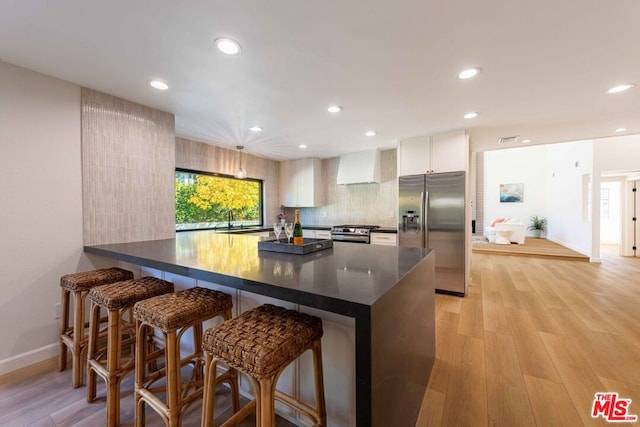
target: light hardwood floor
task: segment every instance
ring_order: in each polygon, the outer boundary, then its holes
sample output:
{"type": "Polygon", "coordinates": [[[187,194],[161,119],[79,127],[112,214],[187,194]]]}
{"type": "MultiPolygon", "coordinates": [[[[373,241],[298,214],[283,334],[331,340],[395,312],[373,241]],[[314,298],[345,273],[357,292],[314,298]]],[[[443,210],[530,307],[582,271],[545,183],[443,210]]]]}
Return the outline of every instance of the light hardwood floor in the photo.
{"type": "Polygon", "coordinates": [[[606,251],[602,264],[563,260],[473,253],[472,262],[472,285],[466,298],[436,295],[436,360],[417,426],[575,426],[608,425],[601,418],[593,419],[590,414],[595,392],[618,392],[623,398],[631,398],[630,413],[640,415],[640,259],[617,257],[606,251]]]}
{"type": "MultiPolygon", "coordinates": [[[[621,258],[604,251],[602,264],[550,259],[497,255],[474,254],[472,260],[472,284],[468,296],[462,298],[437,294],[436,299],[437,357],[417,423],[417,427],[432,426],[560,426],[607,425],[602,419],[594,420],[589,416],[595,391],[615,391],[625,398],[631,398],[630,413],[640,415],[640,259],[621,258]]],[[[73,390],[70,386],[70,371],[58,373],[54,365],[44,365],[0,379],[0,426],[100,426],[104,421],[104,399],[90,405],[85,402],[85,388],[73,390]]],[[[132,425],[131,394],[123,395],[123,425],[132,425]]],[[[185,426],[198,426],[200,405],[195,405],[186,419],[185,426]]],[[[149,425],[161,425],[156,417],[150,416],[149,425]]]]}
{"type": "MultiPolygon", "coordinates": [[[[51,359],[16,372],[0,377],[0,427],[19,427],[23,426],[36,427],[97,427],[106,425],[105,392],[104,382],[98,379],[98,387],[97,400],[90,404],[86,402],[86,386],[75,389],[71,388],[71,373],[70,368],[62,372],[58,372],[56,359],[51,359]]],[[[129,427],[134,425],[133,372],[125,377],[122,384],[121,409],[121,426],[129,427]]],[[[216,391],[215,425],[219,425],[231,415],[230,391],[219,386],[216,391]]],[[[201,418],[201,401],[197,401],[189,407],[183,418],[183,427],[199,427],[201,418]]],[[[158,414],[146,406],[146,425],[150,427],[164,427],[165,425],[158,414]]],[[[255,414],[251,414],[241,423],[239,427],[255,427],[255,414]]],[[[291,422],[277,416],[276,427],[296,427],[291,422]]],[[[241,404],[247,403],[247,399],[241,397],[241,404]]],[[[184,368],[183,375],[188,375],[188,368],[184,368]]]]}
{"type": "Polygon", "coordinates": [[[474,242],[472,247],[473,253],[500,254],[504,254],[516,256],[528,256],[557,259],[575,260],[589,262],[589,256],[580,253],[546,239],[527,238],[524,244],[513,244],[507,245],[490,243],[485,239],[479,242],[474,242]]]}

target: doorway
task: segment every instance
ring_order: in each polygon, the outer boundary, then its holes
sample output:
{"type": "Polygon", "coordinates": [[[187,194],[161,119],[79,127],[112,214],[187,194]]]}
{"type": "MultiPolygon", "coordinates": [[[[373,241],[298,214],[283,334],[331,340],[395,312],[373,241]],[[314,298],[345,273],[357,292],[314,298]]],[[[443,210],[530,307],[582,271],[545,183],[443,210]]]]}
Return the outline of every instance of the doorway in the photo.
{"type": "Polygon", "coordinates": [[[620,191],[621,185],[620,180],[602,180],[600,191],[600,237],[601,243],[611,245],[619,245],[621,241],[621,223],[622,219],[620,191]]]}
{"type": "Polygon", "coordinates": [[[639,170],[622,174],[602,174],[600,190],[600,240],[601,250],[605,251],[610,254],[615,254],[622,256],[639,257],[640,253],[637,249],[640,236],[640,225],[636,219],[640,213],[640,198],[636,195],[640,187],[639,170]]]}

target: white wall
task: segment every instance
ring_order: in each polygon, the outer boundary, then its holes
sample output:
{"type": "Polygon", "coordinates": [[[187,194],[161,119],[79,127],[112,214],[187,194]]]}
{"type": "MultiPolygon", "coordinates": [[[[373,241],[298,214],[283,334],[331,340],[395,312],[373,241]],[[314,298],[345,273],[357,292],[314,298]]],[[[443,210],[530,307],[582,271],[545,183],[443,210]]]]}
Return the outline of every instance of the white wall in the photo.
{"type": "Polygon", "coordinates": [[[484,152],[484,216],[485,228],[496,218],[517,218],[528,225],[530,217],[534,215],[547,217],[546,188],[546,172],[547,150],[546,146],[535,146],[484,152]],[[499,199],[500,189],[500,184],[510,184],[513,183],[524,183],[524,193],[523,202],[511,203],[501,203],[499,199]]]}
{"type": "Polygon", "coordinates": [[[64,274],[77,271],[82,258],[82,212],[80,118],[80,87],[0,62],[0,182],[2,186],[2,199],[0,213],[1,234],[0,257],[0,326],[1,335],[0,358],[0,375],[7,372],[57,354],[58,321],[54,319],[54,306],[60,299],[59,278],[64,274]]]}
{"type": "Polygon", "coordinates": [[[593,177],[593,143],[589,141],[577,142],[547,145],[547,163],[548,167],[546,187],[543,191],[547,201],[547,211],[548,225],[547,238],[584,254],[592,255],[592,223],[583,217],[583,203],[585,195],[583,191],[583,179],[585,175],[593,177]]]}
{"type": "Polygon", "coordinates": [[[594,166],[603,172],[626,171],[640,170],[640,134],[626,136],[616,137],[594,140],[594,166]]]}
{"type": "Polygon", "coordinates": [[[591,224],[582,220],[582,177],[584,173],[592,174],[592,143],[587,141],[569,143],[534,146],[484,152],[484,214],[485,226],[496,218],[518,218],[528,225],[531,216],[536,215],[549,219],[545,237],[585,254],[591,254],[591,224]],[[524,196],[522,203],[499,203],[499,184],[520,183],[524,184],[524,196]]]}

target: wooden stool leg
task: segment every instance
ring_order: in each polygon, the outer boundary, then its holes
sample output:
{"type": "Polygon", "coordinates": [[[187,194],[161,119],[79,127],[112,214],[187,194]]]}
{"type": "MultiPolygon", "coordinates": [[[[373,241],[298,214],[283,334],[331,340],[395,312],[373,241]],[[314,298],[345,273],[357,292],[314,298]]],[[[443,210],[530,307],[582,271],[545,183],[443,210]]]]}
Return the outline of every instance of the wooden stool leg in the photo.
{"type": "MultiPolygon", "coordinates": [[[[230,372],[228,373],[230,374],[228,380],[230,387],[231,391],[232,405],[234,414],[240,410],[239,387],[239,375],[238,371],[232,368],[228,368],[230,372]]],[[[233,314],[232,309],[228,309],[223,315],[224,321],[230,320],[233,318],[233,314]]]]}
{"type": "MultiPolygon", "coordinates": [[[[92,302],[90,310],[89,333],[88,341],[87,358],[89,360],[93,360],[96,356],[99,337],[100,319],[100,306],[92,302]]],[[[96,396],[96,373],[89,363],[87,363],[87,402],[90,403],[94,401],[96,396]]]]}
{"type": "Polygon", "coordinates": [[[82,383],[84,367],[82,355],[83,355],[82,349],[84,338],[84,327],[85,323],[84,319],[85,313],[85,297],[88,293],[79,291],[74,293],[74,308],[75,314],[74,319],[73,342],[73,348],[72,355],[73,359],[72,366],[73,387],[76,388],[80,387],[82,383]]]}
{"type": "Polygon", "coordinates": [[[64,288],[61,288],[61,313],[60,326],[59,349],[59,371],[63,371],[66,369],[67,361],[67,354],[68,350],[66,345],[62,338],[67,333],[69,322],[69,306],[70,292],[64,288]]]}
{"type": "Polygon", "coordinates": [[[194,366],[194,375],[191,376],[195,382],[194,388],[197,388],[199,383],[203,381],[204,373],[204,367],[202,361],[202,351],[203,327],[202,323],[198,323],[193,326],[194,353],[195,354],[200,356],[196,358],[194,366]]]}
{"type": "Polygon", "coordinates": [[[229,382],[231,390],[232,396],[232,405],[234,414],[240,410],[239,387],[239,378],[238,380],[239,375],[238,371],[232,368],[227,368],[233,371],[232,372],[229,378],[229,382]]]}
{"type": "Polygon", "coordinates": [[[165,334],[166,352],[166,374],[167,372],[166,384],[167,392],[166,390],[169,426],[173,427],[178,425],[180,398],[181,379],[180,368],[180,349],[178,344],[176,331],[172,330],[165,334]]]}
{"type": "Polygon", "coordinates": [[[109,377],[107,381],[107,426],[119,426],[120,391],[120,381],[119,377],[121,365],[122,337],[121,336],[121,318],[119,310],[109,310],[108,317],[107,350],[107,369],[109,373],[109,377]]]}
{"type": "MultiPolygon", "coordinates": [[[[214,406],[215,386],[216,380],[217,359],[213,359],[211,354],[207,353],[205,361],[205,379],[203,395],[201,427],[213,427],[214,411],[215,407],[214,406]]],[[[237,408],[234,407],[234,412],[237,412],[237,408]]]]}
{"type": "Polygon", "coordinates": [[[136,331],[137,335],[136,339],[135,362],[135,398],[134,417],[136,427],[141,427],[145,425],[145,403],[138,392],[143,386],[146,373],[146,364],[148,344],[147,341],[147,326],[136,320],[136,331]]]}
{"type": "Polygon", "coordinates": [[[267,378],[259,381],[259,388],[256,392],[257,405],[258,409],[257,417],[260,427],[266,427],[275,426],[275,382],[273,378],[267,378]]]}
{"type": "Polygon", "coordinates": [[[322,427],[326,426],[326,406],[324,393],[323,370],[321,344],[321,340],[319,339],[314,342],[312,349],[314,365],[315,379],[316,409],[318,413],[318,426],[322,427]]]}

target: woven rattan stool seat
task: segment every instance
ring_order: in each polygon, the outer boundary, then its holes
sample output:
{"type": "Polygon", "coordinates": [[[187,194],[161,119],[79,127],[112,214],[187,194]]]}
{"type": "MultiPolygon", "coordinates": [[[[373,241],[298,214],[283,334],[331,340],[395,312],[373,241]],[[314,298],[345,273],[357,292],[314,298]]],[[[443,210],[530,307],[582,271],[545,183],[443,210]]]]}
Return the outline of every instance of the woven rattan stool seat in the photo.
{"type": "Polygon", "coordinates": [[[301,354],[316,340],[322,337],[323,332],[321,319],[302,313],[267,304],[247,312],[217,327],[208,329],[205,333],[203,343],[204,349],[226,362],[231,366],[244,372],[258,379],[269,377],[287,365],[301,354]]]}
{"type": "Polygon", "coordinates": [[[173,291],[173,284],[163,280],[152,277],[144,277],[140,279],[123,281],[112,284],[99,286],[92,288],[89,294],[91,300],[100,306],[112,310],[133,306],[136,302],[173,291]]]}
{"type": "Polygon", "coordinates": [[[227,294],[206,288],[196,287],[142,301],[135,305],[134,318],[152,327],[160,329],[165,332],[198,322],[206,320],[232,309],[232,297],[227,294]]]}
{"type": "Polygon", "coordinates": [[[113,268],[100,269],[91,271],[75,273],[62,276],[60,282],[60,286],[70,291],[79,291],[88,290],[96,286],[127,280],[133,279],[133,273],[130,271],[115,267],[113,268]]]}

